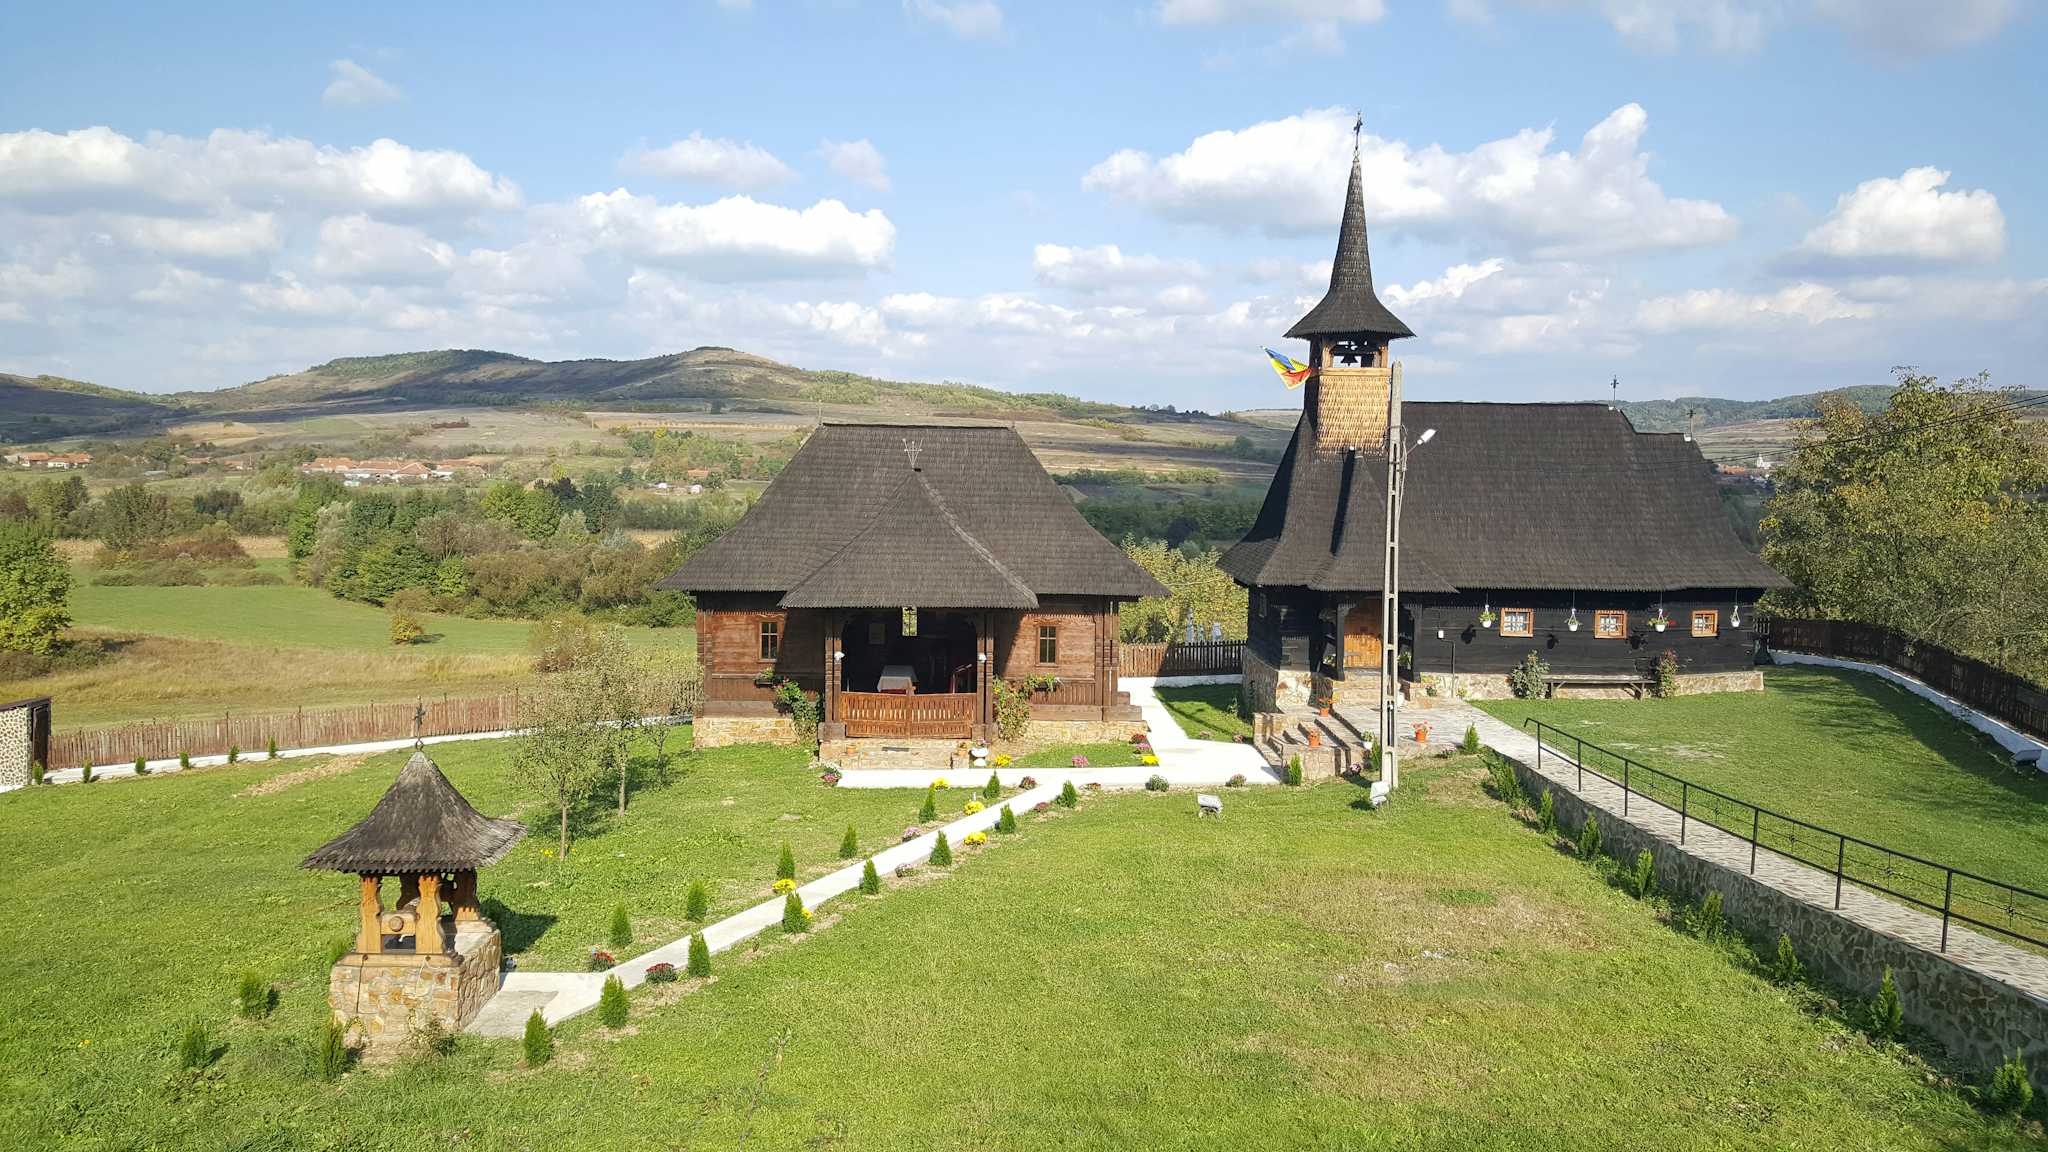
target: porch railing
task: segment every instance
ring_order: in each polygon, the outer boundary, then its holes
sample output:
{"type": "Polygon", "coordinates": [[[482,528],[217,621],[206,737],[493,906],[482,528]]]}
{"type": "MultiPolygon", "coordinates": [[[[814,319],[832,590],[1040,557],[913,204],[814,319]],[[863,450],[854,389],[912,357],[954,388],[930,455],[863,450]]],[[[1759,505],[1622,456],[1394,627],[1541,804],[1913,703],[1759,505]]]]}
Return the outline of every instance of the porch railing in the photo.
{"type": "Polygon", "coordinates": [[[850,737],[903,736],[942,738],[965,738],[970,736],[976,717],[979,697],[973,693],[900,694],[861,692],[842,692],[837,696],[838,711],[850,737]]]}

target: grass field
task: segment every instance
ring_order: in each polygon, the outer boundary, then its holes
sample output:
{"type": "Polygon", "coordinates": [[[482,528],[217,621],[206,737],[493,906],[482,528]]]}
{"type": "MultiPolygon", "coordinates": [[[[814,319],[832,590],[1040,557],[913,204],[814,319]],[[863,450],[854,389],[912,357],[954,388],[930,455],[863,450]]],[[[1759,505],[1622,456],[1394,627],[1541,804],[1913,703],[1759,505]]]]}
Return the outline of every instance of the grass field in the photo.
{"type": "MultiPolygon", "coordinates": [[[[113,655],[97,664],[28,679],[0,680],[0,700],[50,694],[58,700],[53,721],[61,729],[230,711],[263,711],[450,695],[492,694],[532,681],[528,621],[429,615],[423,618],[430,641],[400,648],[389,643],[387,614],[376,607],[337,599],[320,589],[292,585],[168,587],[95,586],[82,580],[73,587],[71,607],[77,629],[111,642],[113,655]]],[[[684,627],[621,629],[634,648],[694,660],[694,631],[684,627]]],[[[259,566],[277,568],[282,561],[259,561],[259,566]]]]}
{"type": "Polygon", "coordinates": [[[2048,891],[2048,775],[2018,772],[1971,730],[1919,698],[1874,675],[1812,667],[1784,666],[1767,669],[1764,694],[1728,693],[1645,701],[1486,701],[1480,707],[1517,725],[1532,716],[1635,760],[1784,814],[1899,850],[2040,891],[2048,891]]]}
{"type": "MultiPolygon", "coordinates": [[[[388,760],[258,797],[240,794],[276,770],[260,763],[147,781],[37,790],[0,799],[0,832],[18,862],[0,904],[14,931],[0,971],[15,1007],[0,1018],[0,1123],[22,1148],[1196,1148],[1987,1148],[2025,1145],[2008,1122],[1981,1117],[1955,1092],[1686,936],[1545,843],[1482,794],[1474,760],[1416,765],[1395,804],[1371,813],[1348,784],[1247,792],[1221,821],[1197,821],[1188,794],[1087,796],[1078,812],[1032,817],[940,878],[889,879],[883,896],[830,901],[810,936],[721,957],[709,986],[642,990],[619,1033],[582,1018],[563,1026],[553,1064],[522,1069],[515,1042],[464,1039],[452,1057],[411,1056],[321,1085],[305,1071],[324,998],[326,946],[349,931],[354,897],[349,878],[296,870],[303,854],[362,814],[392,773],[388,760]],[[281,1003],[266,1021],[231,1020],[231,989],[244,969],[278,982],[281,1003]],[[176,1036],[194,1018],[213,1024],[222,1052],[203,1076],[175,1071],[176,1036]]],[[[641,792],[624,823],[599,825],[557,874],[530,843],[482,880],[540,956],[578,953],[623,889],[643,926],[678,916],[683,877],[696,868],[739,869],[735,887],[759,886],[783,837],[810,864],[851,819],[890,826],[907,797],[820,789],[800,755],[706,752],[671,786],[641,792]]],[[[489,813],[515,805],[503,745],[446,753],[449,775],[489,813]]]]}
{"type": "Polygon", "coordinates": [[[1215,685],[1162,686],[1154,689],[1162,704],[1187,736],[1203,740],[1231,741],[1240,736],[1249,739],[1253,733],[1250,723],[1238,715],[1239,687],[1233,684],[1215,685]]]}

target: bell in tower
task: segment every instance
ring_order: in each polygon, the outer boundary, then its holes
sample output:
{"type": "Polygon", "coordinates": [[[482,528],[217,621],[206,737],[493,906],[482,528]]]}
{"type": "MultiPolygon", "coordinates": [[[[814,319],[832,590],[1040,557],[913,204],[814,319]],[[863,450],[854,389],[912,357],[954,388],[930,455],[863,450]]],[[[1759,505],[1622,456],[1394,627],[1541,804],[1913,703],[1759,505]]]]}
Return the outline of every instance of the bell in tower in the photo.
{"type": "Polygon", "coordinates": [[[1390,391],[1399,368],[1388,359],[1389,342],[1414,333],[1377,298],[1373,285],[1362,194],[1361,161],[1356,144],[1329,288],[1323,299],[1287,331],[1286,337],[1309,340],[1311,374],[1305,398],[1306,412],[1315,431],[1314,447],[1318,452],[1348,449],[1374,454],[1384,452],[1390,391]]]}

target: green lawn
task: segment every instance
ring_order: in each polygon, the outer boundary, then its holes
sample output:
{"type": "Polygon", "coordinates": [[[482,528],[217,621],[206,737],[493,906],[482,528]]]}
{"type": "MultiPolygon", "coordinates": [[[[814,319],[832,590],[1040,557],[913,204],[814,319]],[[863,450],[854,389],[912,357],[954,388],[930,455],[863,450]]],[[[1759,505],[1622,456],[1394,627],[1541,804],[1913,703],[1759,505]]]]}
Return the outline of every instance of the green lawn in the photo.
{"type": "MultiPolygon", "coordinates": [[[[0,835],[15,862],[0,901],[12,934],[0,957],[0,1118],[12,1147],[199,1149],[1036,1148],[1935,1149],[2021,1146],[2011,1128],[1687,936],[1548,845],[1482,794],[1474,761],[1417,764],[1395,804],[1370,813],[1347,784],[1235,792],[1224,820],[1196,820],[1188,793],[1087,796],[1078,812],[1023,817],[1019,834],[964,853],[952,872],[826,903],[813,934],[722,957],[709,987],[640,990],[627,1029],[611,1034],[586,1017],[563,1026],[552,1065],[522,1069],[516,1042],[465,1039],[451,1058],[408,1057],[323,1085],[305,1074],[325,989],[324,948],[350,930],[354,893],[348,878],[296,870],[301,855],[363,812],[391,774],[389,760],[257,798],[236,793],[278,769],[260,763],[147,781],[45,789],[0,798],[0,835]],[[178,1074],[172,1054],[185,1021],[209,1021],[225,1050],[202,1078],[178,1074]],[[246,968],[279,983],[280,1007],[263,1022],[231,1020],[231,988],[246,968]]],[[[578,954],[623,890],[643,923],[677,915],[684,877],[697,868],[736,867],[735,888],[759,887],[784,836],[815,863],[849,818],[885,837],[917,797],[821,789],[800,756],[752,751],[704,753],[673,785],[640,793],[625,823],[600,826],[558,876],[530,844],[484,877],[484,893],[510,906],[518,932],[545,927],[529,955],[578,954]]],[[[451,777],[491,813],[514,803],[502,748],[442,749],[451,777]]]]}
{"type": "Polygon", "coordinates": [[[1250,723],[1239,715],[1239,687],[1233,684],[1217,685],[1162,686],[1154,689],[1162,704],[1189,737],[1204,740],[1231,741],[1240,735],[1248,739],[1253,735],[1250,723]]]}
{"type": "Polygon", "coordinates": [[[1766,692],[1686,696],[1668,700],[1485,701],[1481,708],[1516,725],[1531,716],[1643,763],[1763,807],[1872,842],[2039,891],[2048,891],[2048,775],[2015,772],[2005,758],[1966,727],[1926,702],[1875,675],[1812,667],[1785,666],[1766,669],[1766,692]]]}

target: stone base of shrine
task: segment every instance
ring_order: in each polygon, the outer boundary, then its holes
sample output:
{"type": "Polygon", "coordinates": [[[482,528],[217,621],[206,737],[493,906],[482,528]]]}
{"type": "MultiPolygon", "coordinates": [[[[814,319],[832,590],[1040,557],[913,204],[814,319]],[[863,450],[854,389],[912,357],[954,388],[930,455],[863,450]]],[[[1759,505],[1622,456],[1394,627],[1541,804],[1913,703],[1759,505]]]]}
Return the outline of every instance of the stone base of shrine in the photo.
{"type": "Polygon", "coordinates": [[[345,954],[331,972],[329,1002],[337,1021],[350,1026],[372,1047],[399,1046],[433,1020],[449,1031],[461,1030],[499,989],[503,956],[502,934],[490,921],[475,920],[456,925],[454,952],[424,955],[408,951],[345,954]]]}

